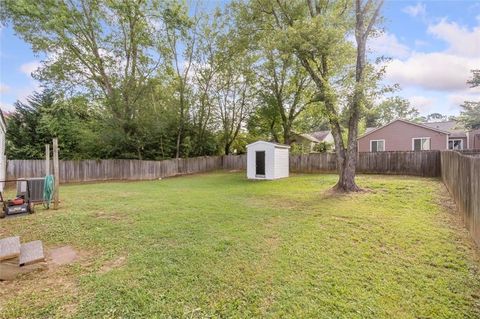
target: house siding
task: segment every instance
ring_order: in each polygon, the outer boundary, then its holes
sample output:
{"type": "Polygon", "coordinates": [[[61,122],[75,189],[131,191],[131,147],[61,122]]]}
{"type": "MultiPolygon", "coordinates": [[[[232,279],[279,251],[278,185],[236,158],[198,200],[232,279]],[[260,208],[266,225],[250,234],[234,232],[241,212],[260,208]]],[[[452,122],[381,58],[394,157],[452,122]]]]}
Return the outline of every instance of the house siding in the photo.
{"type": "Polygon", "coordinates": [[[435,131],[402,121],[395,121],[369,134],[358,139],[358,148],[359,152],[370,152],[370,140],[385,140],[385,151],[412,151],[412,138],[430,137],[430,150],[443,150],[447,149],[447,134],[435,131]]]}
{"type": "Polygon", "coordinates": [[[468,135],[468,137],[469,149],[478,150],[480,150],[480,129],[476,129],[478,130],[474,130],[467,133],[468,135]]]}

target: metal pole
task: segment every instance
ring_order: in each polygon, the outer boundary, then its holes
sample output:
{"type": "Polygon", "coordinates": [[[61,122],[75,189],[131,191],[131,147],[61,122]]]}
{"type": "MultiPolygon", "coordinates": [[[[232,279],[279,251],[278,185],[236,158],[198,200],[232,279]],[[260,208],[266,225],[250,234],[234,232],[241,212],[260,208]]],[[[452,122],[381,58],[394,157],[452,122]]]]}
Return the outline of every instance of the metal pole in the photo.
{"type": "Polygon", "coordinates": [[[50,174],[50,146],[49,144],[45,144],[45,176],[51,175],[50,174]]]}
{"type": "Polygon", "coordinates": [[[54,209],[58,209],[59,201],[59,182],[60,178],[59,173],[59,169],[58,140],[59,139],[55,138],[53,140],[53,160],[54,180],[55,185],[54,188],[54,197],[53,195],[54,203],[54,209]]]}

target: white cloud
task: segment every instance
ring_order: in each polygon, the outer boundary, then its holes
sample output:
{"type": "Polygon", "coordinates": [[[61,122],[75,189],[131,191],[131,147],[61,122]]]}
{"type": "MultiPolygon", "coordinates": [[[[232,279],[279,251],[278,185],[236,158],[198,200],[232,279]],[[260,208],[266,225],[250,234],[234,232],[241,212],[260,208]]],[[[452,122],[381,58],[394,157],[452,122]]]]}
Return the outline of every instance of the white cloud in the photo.
{"type": "MultiPolygon", "coordinates": [[[[448,91],[451,96],[454,93],[463,92],[469,88],[466,82],[471,76],[471,69],[477,69],[480,65],[480,25],[470,28],[442,19],[441,21],[428,26],[428,33],[445,42],[448,46],[444,51],[424,53],[411,51],[412,53],[406,58],[399,57],[391,61],[387,67],[386,79],[395,83],[399,83],[403,87],[415,87],[428,90],[448,91]]],[[[473,94],[480,93],[478,90],[470,90],[468,94],[473,94]]]]}
{"type": "Polygon", "coordinates": [[[408,99],[413,107],[414,107],[422,113],[426,113],[430,112],[431,109],[435,102],[435,99],[423,96],[412,96],[408,98],[408,99]]]}
{"type": "Polygon", "coordinates": [[[457,107],[462,104],[466,101],[480,101],[480,92],[478,93],[474,93],[466,91],[464,92],[460,92],[448,95],[447,99],[448,99],[449,104],[453,106],[457,106],[457,107]]]}
{"type": "MultiPolygon", "coordinates": [[[[9,90],[9,95],[14,98],[14,101],[20,101],[24,103],[27,102],[27,98],[32,95],[34,91],[41,91],[41,87],[40,83],[32,79],[27,85],[20,87],[15,87],[9,90]]],[[[6,111],[10,111],[14,110],[14,108],[13,104],[7,103],[4,101],[0,101],[0,105],[1,109],[6,111]]]]}
{"type": "Polygon", "coordinates": [[[417,39],[416,41],[415,39],[415,46],[418,47],[422,47],[427,46],[430,44],[426,41],[425,41],[417,39]]]}
{"type": "Polygon", "coordinates": [[[0,109],[4,112],[10,112],[14,110],[14,109],[13,105],[8,104],[1,102],[0,103],[0,109]]]}
{"type": "Polygon", "coordinates": [[[25,74],[29,76],[31,76],[31,73],[37,70],[40,66],[41,65],[39,61],[30,61],[32,62],[25,63],[20,66],[20,71],[25,74]]]}
{"type": "Polygon", "coordinates": [[[7,85],[3,84],[0,83],[0,93],[5,93],[9,92],[11,88],[7,85]]]}
{"type": "Polygon", "coordinates": [[[32,95],[34,91],[38,91],[42,89],[41,88],[40,84],[36,81],[32,81],[29,86],[24,86],[26,87],[20,88],[17,92],[17,99],[23,102],[26,102],[28,97],[32,95]]]}
{"type": "Polygon", "coordinates": [[[410,86],[417,86],[426,89],[445,91],[463,90],[468,88],[466,82],[471,76],[471,70],[480,66],[480,57],[476,58],[468,58],[441,52],[435,52],[433,53],[415,53],[409,58],[403,61],[398,59],[391,61],[387,67],[386,78],[405,87],[410,86]]]}
{"type": "Polygon", "coordinates": [[[438,38],[445,41],[449,46],[447,52],[464,56],[475,57],[480,55],[480,25],[470,30],[469,28],[461,26],[454,22],[450,22],[443,18],[438,24],[428,26],[428,32],[438,38]]]}
{"type": "Polygon", "coordinates": [[[404,8],[403,9],[402,11],[413,17],[424,17],[426,14],[426,5],[422,3],[418,2],[415,6],[408,6],[404,8]]]}
{"type": "Polygon", "coordinates": [[[395,35],[385,32],[378,37],[373,39],[369,43],[369,49],[376,53],[380,55],[385,55],[391,57],[401,57],[399,58],[407,57],[410,53],[410,49],[405,45],[400,42],[395,35]]]}

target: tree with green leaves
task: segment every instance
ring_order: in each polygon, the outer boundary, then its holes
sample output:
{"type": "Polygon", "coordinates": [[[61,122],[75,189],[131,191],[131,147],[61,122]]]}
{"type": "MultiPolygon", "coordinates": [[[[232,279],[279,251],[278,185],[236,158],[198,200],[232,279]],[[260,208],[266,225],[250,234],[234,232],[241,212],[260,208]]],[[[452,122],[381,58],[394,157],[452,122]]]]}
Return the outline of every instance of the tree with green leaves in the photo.
{"type": "Polygon", "coordinates": [[[253,96],[254,76],[250,69],[250,65],[249,61],[245,61],[247,55],[240,52],[236,56],[232,56],[227,65],[223,66],[221,71],[217,75],[215,81],[215,96],[217,108],[216,116],[220,124],[220,140],[223,146],[223,150],[226,155],[231,154],[231,148],[247,119],[250,115],[255,105],[253,96]]]}
{"type": "Polygon", "coordinates": [[[141,98],[149,88],[162,59],[166,44],[162,40],[164,35],[158,33],[154,26],[161,23],[163,16],[155,13],[167,11],[168,5],[158,1],[127,0],[123,1],[46,1],[4,0],[2,4],[3,17],[12,24],[17,34],[24,40],[31,45],[35,53],[43,53],[46,57],[38,71],[33,75],[46,84],[66,92],[74,92],[78,94],[88,94],[90,98],[96,100],[106,113],[105,119],[111,122],[106,126],[114,130],[108,135],[119,137],[114,141],[119,147],[113,156],[142,158],[141,144],[139,140],[139,130],[137,118],[139,111],[143,106],[140,102],[141,98]]]}
{"type": "Polygon", "coordinates": [[[240,3],[236,4],[240,14],[248,23],[250,18],[257,24],[262,24],[264,29],[269,30],[273,43],[277,43],[277,49],[282,52],[294,54],[316,87],[315,101],[322,102],[335,142],[339,180],[334,189],[347,192],[360,190],[355,182],[355,170],[357,154],[357,145],[358,125],[365,102],[365,70],[368,64],[366,57],[366,42],[374,31],[383,1],[355,1],[352,6],[352,1],[282,1],[252,0],[245,7],[240,3]],[[344,104],[340,106],[341,98],[338,93],[338,87],[343,82],[352,83],[353,88],[344,104]],[[347,35],[355,34],[356,46],[353,46],[347,35]],[[342,117],[346,118],[347,128],[342,127],[342,117]],[[348,140],[342,139],[345,131],[348,140]]]}
{"type": "Polygon", "coordinates": [[[172,3],[172,5],[164,11],[163,18],[168,48],[166,55],[171,65],[166,66],[172,70],[173,80],[175,91],[176,101],[178,112],[178,121],[175,158],[179,158],[181,154],[181,149],[183,141],[192,99],[188,96],[191,95],[191,71],[193,67],[195,50],[197,49],[197,30],[199,23],[199,17],[196,11],[193,16],[189,16],[187,7],[181,3],[172,3]]]}
{"type": "Polygon", "coordinates": [[[313,101],[314,91],[311,84],[311,79],[302,67],[294,54],[282,54],[276,48],[268,47],[261,50],[263,62],[257,68],[257,72],[260,86],[258,91],[259,101],[262,104],[272,109],[272,112],[265,112],[266,115],[270,114],[272,123],[277,117],[280,121],[282,140],[278,141],[288,145],[293,141],[292,136],[294,126],[298,117],[313,101]]]}
{"type": "Polygon", "coordinates": [[[366,127],[378,127],[386,124],[396,119],[403,119],[413,121],[415,121],[421,116],[416,108],[412,106],[408,100],[398,96],[394,96],[386,99],[366,110],[365,119],[366,127]]]}
{"type": "MultiPolygon", "coordinates": [[[[458,121],[463,124],[466,128],[471,129],[480,129],[480,101],[465,101],[461,106],[462,110],[459,117],[458,116],[458,121]]],[[[467,82],[471,88],[480,87],[480,70],[472,70],[473,77],[467,82]]]]}
{"type": "Polygon", "coordinates": [[[91,138],[94,134],[93,115],[86,110],[86,101],[82,99],[64,99],[47,90],[41,93],[35,92],[29,97],[25,103],[18,101],[14,104],[15,110],[7,118],[6,152],[8,157],[14,159],[41,159],[45,157],[44,144],[51,144],[53,138],[58,137],[61,155],[62,159],[78,159],[91,158],[99,149],[91,138]]]}

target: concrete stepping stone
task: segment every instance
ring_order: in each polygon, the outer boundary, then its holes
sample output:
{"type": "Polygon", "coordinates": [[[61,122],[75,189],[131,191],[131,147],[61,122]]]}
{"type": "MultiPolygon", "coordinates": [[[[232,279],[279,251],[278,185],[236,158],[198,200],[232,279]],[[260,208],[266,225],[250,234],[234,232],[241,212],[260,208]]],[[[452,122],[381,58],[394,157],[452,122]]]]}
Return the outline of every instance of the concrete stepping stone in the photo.
{"type": "Polygon", "coordinates": [[[16,237],[11,237],[0,239],[0,261],[14,258],[19,257],[21,245],[20,244],[20,237],[18,236],[14,236],[16,237]]]}
{"type": "Polygon", "coordinates": [[[38,262],[45,261],[45,259],[42,241],[38,240],[36,241],[29,242],[21,245],[20,249],[19,264],[21,266],[29,265],[38,262]]]}

